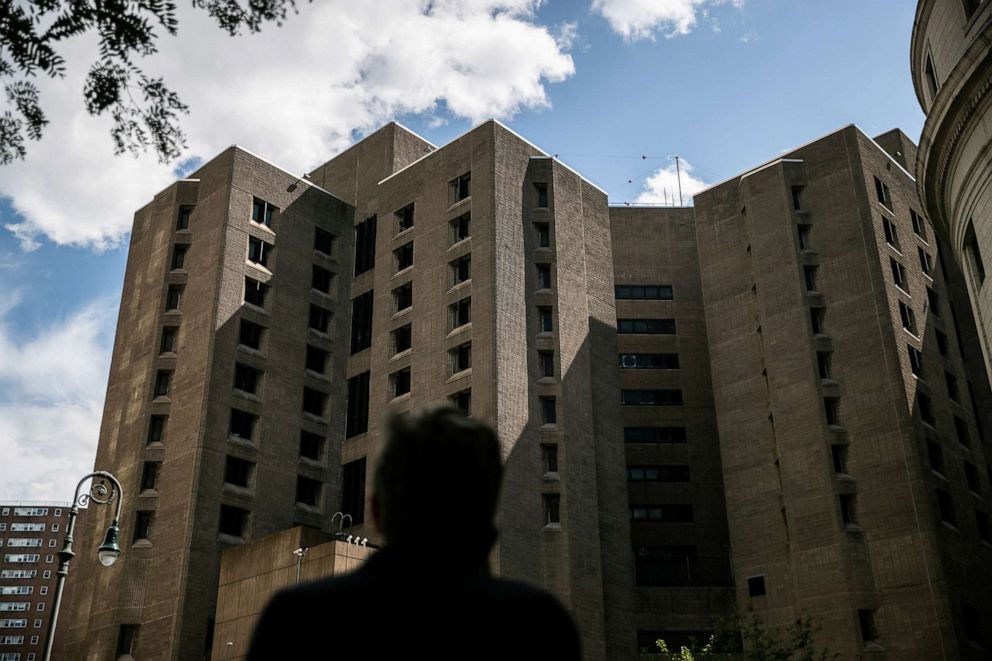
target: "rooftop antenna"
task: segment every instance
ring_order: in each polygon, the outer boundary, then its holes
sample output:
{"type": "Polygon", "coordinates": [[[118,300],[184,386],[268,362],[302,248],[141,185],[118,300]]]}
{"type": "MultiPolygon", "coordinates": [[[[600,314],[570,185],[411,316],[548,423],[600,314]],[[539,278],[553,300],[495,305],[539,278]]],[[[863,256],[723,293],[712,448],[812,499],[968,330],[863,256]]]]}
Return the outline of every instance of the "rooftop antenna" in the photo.
{"type": "MultiPolygon", "coordinates": [[[[684,206],[683,201],[681,182],[680,169],[680,155],[675,155],[670,158],[674,158],[676,166],[678,183],[679,197],[679,207],[684,206]]],[[[674,204],[674,198],[673,201],[674,204]]]]}

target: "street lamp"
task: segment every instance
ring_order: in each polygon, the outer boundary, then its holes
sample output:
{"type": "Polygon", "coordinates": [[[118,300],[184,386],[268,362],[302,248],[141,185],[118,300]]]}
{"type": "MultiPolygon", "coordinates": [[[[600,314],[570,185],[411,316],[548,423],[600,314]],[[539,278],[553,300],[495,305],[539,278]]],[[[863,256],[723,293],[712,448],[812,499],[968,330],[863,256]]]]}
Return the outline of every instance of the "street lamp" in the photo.
{"type": "Polygon", "coordinates": [[[119,543],[120,529],[119,525],[122,503],[122,489],[118,480],[110,473],[103,471],[96,471],[87,475],[78,483],[69,513],[69,517],[63,546],[59,553],[60,564],[57,574],[56,587],[50,625],[47,633],[43,661],[50,661],[65,582],[70,562],[75,555],[72,547],[75,522],[80,506],[85,506],[91,502],[103,505],[110,505],[116,498],[116,510],[114,518],[106,532],[102,543],[98,548],[98,559],[103,566],[107,567],[113,564],[121,554],[119,543]],[[88,492],[82,493],[83,484],[92,479],[88,492]]]}

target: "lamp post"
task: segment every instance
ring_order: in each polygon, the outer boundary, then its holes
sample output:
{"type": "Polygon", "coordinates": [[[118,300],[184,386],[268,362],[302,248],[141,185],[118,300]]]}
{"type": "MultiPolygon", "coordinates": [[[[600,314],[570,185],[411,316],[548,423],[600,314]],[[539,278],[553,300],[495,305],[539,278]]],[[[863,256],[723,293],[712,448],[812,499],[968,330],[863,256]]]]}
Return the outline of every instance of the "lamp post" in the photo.
{"type": "Polygon", "coordinates": [[[109,505],[116,499],[116,511],[113,521],[106,531],[103,542],[98,549],[98,559],[103,566],[107,567],[113,564],[122,553],[118,543],[120,533],[119,522],[122,504],[122,489],[118,480],[110,473],[103,471],[95,471],[82,478],[77,486],[70,510],[63,548],[58,552],[60,563],[57,575],[56,586],[50,626],[47,633],[43,661],[50,661],[65,582],[70,562],[75,555],[72,547],[75,522],[80,506],[84,506],[91,502],[103,505],[109,505]],[[92,479],[88,492],[82,493],[83,484],[92,479]]]}

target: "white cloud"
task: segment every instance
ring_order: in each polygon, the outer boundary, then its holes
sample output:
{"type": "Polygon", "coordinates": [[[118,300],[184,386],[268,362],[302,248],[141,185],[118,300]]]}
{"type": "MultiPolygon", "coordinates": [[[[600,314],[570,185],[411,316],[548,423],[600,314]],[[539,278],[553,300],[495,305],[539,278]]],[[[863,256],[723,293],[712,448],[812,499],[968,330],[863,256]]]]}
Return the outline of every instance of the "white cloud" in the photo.
{"type": "Polygon", "coordinates": [[[681,178],[681,192],[683,203],[687,206],[692,205],[692,197],[710,184],[692,175],[693,166],[682,158],[680,162],[681,177],[680,178],[675,164],[659,169],[645,180],[644,189],[634,202],[644,204],[665,204],[676,205],[679,200],[679,182],[681,178]]]}
{"type": "Polygon", "coordinates": [[[92,470],[98,437],[109,367],[117,302],[109,299],[99,299],[83,307],[67,318],[54,323],[28,341],[17,341],[9,331],[6,319],[21,300],[16,293],[0,300],[0,415],[0,458],[0,500],[69,500],[78,478],[92,470]]]}
{"type": "Polygon", "coordinates": [[[699,13],[705,15],[708,6],[730,3],[736,7],[742,6],[744,0],[593,0],[592,10],[601,14],[609,23],[613,30],[627,41],[634,41],[642,39],[655,39],[655,32],[663,32],[665,37],[670,37],[687,34],[695,27],[699,13]]]}
{"type": "MultiPolygon", "coordinates": [[[[159,54],[140,63],[152,74],[162,75],[191,107],[182,123],[189,139],[189,156],[208,158],[234,142],[301,174],[351,143],[356,132],[366,132],[401,114],[416,113],[481,121],[489,117],[509,118],[522,109],[547,107],[546,85],[564,80],[575,72],[567,47],[572,31],[557,34],[535,21],[540,0],[368,0],[362,3],[328,0],[303,6],[279,28],[269,25],[262,34],[228,38],[203,11],[181,8],[178,37],[161,39],[159,54]]],[[[153,155],[113,157],[108,120],[86,116],[81,99],[82,78],[94,56],[93,39],[79,38],[67,44],[68,77],[57,81],[40,80],[43,103],[51,121],[42,141],[29,143],[28,159],[3,168],[0,195],[9,197],[22,218],[6,226],[30,250],[44,236],[58,243],[106,248],[118,244],[131,226],[133,213],[173,179],[174,164],[160,165],[153,155]]]]}

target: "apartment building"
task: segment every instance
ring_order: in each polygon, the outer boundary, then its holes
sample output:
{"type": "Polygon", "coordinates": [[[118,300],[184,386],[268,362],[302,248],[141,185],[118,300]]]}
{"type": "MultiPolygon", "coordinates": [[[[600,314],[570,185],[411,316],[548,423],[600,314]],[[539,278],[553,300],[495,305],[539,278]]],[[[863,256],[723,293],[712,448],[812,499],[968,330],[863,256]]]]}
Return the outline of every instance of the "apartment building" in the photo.
{"type": "Polygon", "coordinates": [[[738,601],[772,624],[785,624],[808,614],[823,628],[817,639],[843,658],[956,659],[987,659],[992,627],[992,538],[989,523],[991,406],[975,326],[951,294],[960,290],[960,275],[938,246],[917,199],[915,181],[905,167],[913,162],[912,142],[893,131],[874,140],[851,125],[695,196],[695,211],[706,321],[738,601]]]}
{"type": "MultiPolygon", "coordinates": [[[[59,502],[24,501],[0,503],[0,609],[0,661],[31,661],[43,659],[45,643],[49,628],[59,561],[57,553],[62,547],[70,504],[59,502]]],[[[72,608],[68,580],[63,597],[63,608],[72,608]]],[[[57,655],[61,649],[57,645],[52,652],[57,655]]]]}

